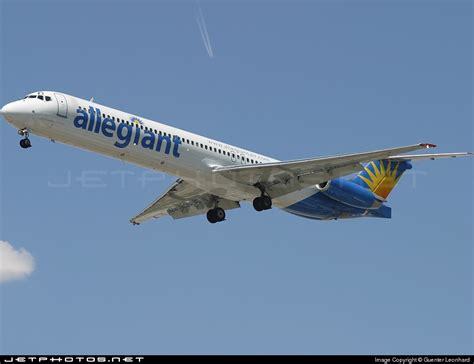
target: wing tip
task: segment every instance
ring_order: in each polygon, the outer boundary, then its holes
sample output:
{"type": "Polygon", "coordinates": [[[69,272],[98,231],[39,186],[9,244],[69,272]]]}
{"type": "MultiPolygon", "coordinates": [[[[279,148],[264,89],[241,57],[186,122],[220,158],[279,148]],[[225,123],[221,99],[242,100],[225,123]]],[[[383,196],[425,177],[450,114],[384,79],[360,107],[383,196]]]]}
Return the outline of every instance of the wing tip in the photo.
{"type": "Polygon", "coordinates": [[[430,143],[420,143],[419,146],[423,148],[429,149],[432,148],[436,148],[437,146],[437,145],[430,143]]]}

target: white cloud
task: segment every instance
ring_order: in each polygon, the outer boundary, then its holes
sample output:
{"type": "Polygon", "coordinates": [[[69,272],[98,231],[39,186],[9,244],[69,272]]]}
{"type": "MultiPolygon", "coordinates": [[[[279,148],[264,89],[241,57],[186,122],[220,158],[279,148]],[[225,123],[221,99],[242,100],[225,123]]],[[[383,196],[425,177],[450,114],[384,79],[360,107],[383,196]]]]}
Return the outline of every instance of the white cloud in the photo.
{"type": "Polygon", "coordinates": [[[34,268],[34,258],[28,251],[23,248],[16,250],[9,242],[0,240],[0,283],[12,280],[25,278],[33,272],[34,268]]]}

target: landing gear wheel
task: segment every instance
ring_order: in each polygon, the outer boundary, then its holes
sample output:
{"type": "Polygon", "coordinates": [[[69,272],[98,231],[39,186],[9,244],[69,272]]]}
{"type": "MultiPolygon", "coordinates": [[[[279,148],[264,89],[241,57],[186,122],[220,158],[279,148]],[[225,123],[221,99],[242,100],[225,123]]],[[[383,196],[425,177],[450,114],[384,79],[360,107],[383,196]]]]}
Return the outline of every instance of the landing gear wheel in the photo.
{"type": "Polygon", "coordinates": [[[30,140],[28,139],[22,139],[21,141],[20,139],[20,144],[21,148],[22,148],[26,149],[31,147],[32,146],[30,140]]]}
{"type": "Polygon", "coordinates": [[[264,210],[266,210],[271,209],[272,205],[272,201],[270,197],[265,195],[263,196],[261,196],[261,203],[262,205],[264,210]]]}
{"type": "Polygon", "coordinates": [[[216,207],[218,208],[210,209],[207,213],[207,218],[209,222],[213,224],[219,222],[224,221],[225,219],[225,212],[222,208],[216,207]]]}
{"type": "Polygon", "coordinates": [[[225,220],[225,211],[221,208],[218,207],[214,209],[214,214],[217,219],[217,222],[220,222],[225,220]]]}
{"type": "Polygon", "coordinates": [[[256,211],[259,211],[257,212],[263,211],[263,207],[261,202],[261,198],[259,197],[258,197],[253,200],[253,206],[256,211]]]}
{"type": "Polygon", "coordinates": [[[263,196],[255,198],[253,201],[253,205],[256,211],[261,211],[271,209],[272,205],[272,201],[270,197],[265,195],[263,195],[263,196]]]}

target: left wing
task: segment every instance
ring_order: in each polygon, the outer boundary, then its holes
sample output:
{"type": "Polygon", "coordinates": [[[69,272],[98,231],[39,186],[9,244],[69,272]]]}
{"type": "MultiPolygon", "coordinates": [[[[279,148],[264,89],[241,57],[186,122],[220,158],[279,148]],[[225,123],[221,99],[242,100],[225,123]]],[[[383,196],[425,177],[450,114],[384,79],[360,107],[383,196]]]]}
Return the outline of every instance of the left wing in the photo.
{"type": "Polygon", "coordinates": [[[401,153],[405,153],[416,150],[436,147],[435,145],[426,143],[421,143],[413,145],[369,152],[291,161],[275,162],[253,165],[244,165],[220,167],[213,170],[213,172],[221,175],[232,181],[250,186],[261,187],[265,188],[266,192],[273,198],[301,189],[339,177],[358,172],[363,169],[363,163],[381,159],[386,159],[393,156],[397,156],[401,153]]]}
{"type": "Polygon", "coordinates": [[[174,219],[178,219],[207,213],[207,211],[215,206],[218,201],[218,206],[226,210],[240,207],[239,202],[220,198],[208,193],[179,178],[167,191],[142,212],[129,221],[135,225],[151,218],[159,218],[168,215],[174,219]]]}

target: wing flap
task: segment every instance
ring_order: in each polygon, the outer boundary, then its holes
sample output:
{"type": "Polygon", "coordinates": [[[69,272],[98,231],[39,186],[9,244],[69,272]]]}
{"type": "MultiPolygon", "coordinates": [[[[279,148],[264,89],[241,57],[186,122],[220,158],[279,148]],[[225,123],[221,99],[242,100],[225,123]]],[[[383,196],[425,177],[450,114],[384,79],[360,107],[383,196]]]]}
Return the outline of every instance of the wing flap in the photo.
{"type": "Polygon", "coordinates": [[[151,218],[159,218],[168,215],[174,219],[178,219],[188,217],[204,214],[218,202],[218,206],[226,210],[240,207],[240,202],[219,198],[179,178],[169,189],[144,210],[129,221],[133,224],[139,224],[151,218]]]}

